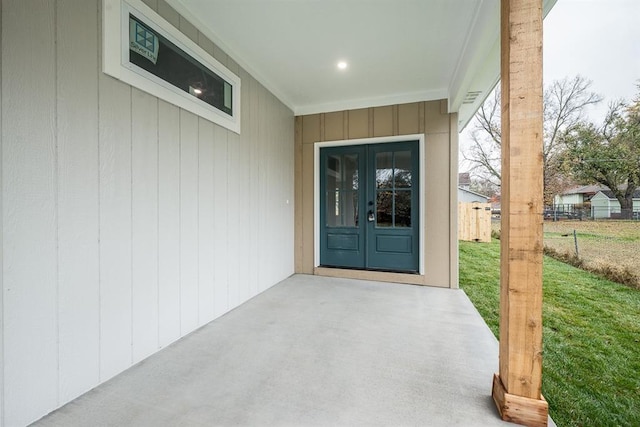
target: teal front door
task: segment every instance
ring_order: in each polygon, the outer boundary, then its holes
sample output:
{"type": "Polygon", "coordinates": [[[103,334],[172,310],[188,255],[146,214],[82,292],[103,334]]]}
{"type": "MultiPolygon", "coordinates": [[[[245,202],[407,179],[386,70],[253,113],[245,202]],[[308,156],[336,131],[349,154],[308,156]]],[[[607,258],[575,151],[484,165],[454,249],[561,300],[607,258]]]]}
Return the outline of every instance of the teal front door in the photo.
{"type": "Polygon", "coordinates": [[[321,266],[391,271],[417,272],[419,267],[419,151],[418,140],[408,142],[374,144],[321,148],[320,153],[320,260],[321,266]]]}

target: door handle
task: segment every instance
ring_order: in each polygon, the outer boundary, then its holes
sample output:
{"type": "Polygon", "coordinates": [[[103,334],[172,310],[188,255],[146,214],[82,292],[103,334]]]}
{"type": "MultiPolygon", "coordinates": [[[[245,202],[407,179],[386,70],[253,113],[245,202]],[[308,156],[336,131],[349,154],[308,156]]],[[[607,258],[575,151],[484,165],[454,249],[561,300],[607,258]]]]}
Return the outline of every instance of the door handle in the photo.
{"type": "Polygon", "coordinates": [[[375,216],[373,210],[369,210],[367,216],[367,218],[368,222],[372,222],[375,221],[375,216]]]}

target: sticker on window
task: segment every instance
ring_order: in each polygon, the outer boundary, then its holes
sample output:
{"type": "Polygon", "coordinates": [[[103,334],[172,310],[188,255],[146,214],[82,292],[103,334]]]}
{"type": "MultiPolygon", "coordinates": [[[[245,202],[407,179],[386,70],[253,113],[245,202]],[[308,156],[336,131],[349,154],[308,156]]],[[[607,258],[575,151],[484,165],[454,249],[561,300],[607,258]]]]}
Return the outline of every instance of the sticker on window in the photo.
{"type": "Polygon", "coordinates": [[[129,33],[130,37],[130,49],[135,52],[141,55],[150,61],[155,65],[157,61],[159,48],[158,37],[149,29],[136,20],[130,17],[130,29],[129,33]]]}

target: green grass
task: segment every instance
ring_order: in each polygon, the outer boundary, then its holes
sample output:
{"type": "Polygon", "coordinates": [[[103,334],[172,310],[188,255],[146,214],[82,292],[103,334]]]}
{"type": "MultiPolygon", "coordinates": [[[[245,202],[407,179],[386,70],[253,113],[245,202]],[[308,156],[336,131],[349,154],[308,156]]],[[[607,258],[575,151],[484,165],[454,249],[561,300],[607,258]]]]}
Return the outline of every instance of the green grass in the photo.
{"type": "MultiPolygon", "coordinates": [[[[543,393],[549,404],[550,414],[559,426],[640,426],[640,291],[601,278],[545,256],[544,264],[543,345],[543,393]]],[[[460,284],[494,333],[498,338],[499,310],[499,241],[488,244],[460,242],[460,284]]]]}

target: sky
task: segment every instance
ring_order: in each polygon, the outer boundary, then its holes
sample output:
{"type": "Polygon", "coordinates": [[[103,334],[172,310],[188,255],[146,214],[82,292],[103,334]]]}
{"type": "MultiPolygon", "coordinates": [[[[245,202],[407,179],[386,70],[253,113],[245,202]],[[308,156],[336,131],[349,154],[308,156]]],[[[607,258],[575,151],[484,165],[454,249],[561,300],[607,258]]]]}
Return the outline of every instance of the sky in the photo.
{"type": "MultiPolygon", "coordinates": [[[[600,104],[587,110],[588,118],[596,123],[600,123],[604,117],[609,102],[622,98],[630,101],[639,91],[635,85],[640,82],[640,0],[557,0],[556,4],[544,20],[543,75],[545,86],[555,80],[560,80],[566,77],[571,78],[579,74],[592,81],[592,90],[601,95],[604,99],[600,104]]],[[[461,151],[470,143],[468,133],[473,124],[473,120],[460,136],[461,151]]],[[[467,167],[461,157],[460,172],[465,171],[467,167]]]]}
{"type": "Polygon", "coordinates": [[[636,84],[640,79],[640,0],[559,0],[544,21],[543,67],[545,84],[567,76],[572,77],[579,74],[593,81],[593,90],[605,98],[603,103],[589,114],[596,119],[604,117],[608,102],[620,98],[630,99],[637,93],[636,84]]]}

